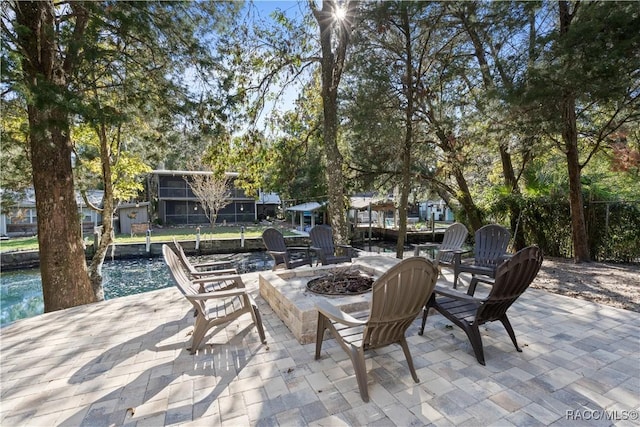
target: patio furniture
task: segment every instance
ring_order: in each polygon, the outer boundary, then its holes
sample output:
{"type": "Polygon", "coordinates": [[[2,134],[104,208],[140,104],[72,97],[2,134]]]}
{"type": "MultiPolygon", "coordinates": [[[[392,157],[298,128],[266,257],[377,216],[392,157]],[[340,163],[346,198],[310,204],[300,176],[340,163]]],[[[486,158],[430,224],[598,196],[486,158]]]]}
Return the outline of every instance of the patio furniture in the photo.
{"type": "Polygon", "coordinates": [[[456,289],[458,280],[460,273],[466,272],[472,274],[472,278],[468,290],[468,295],[473,295],[478,282],[492,283],[492,280],[480,279],[476,276],[485,276],[490,279],[494,279],[497,266],[509,257],[507,250],[508,244],[511,236],[509,230],[497,224],[490,224],[482,227],[475,232],[474,257],[472,262],[462,262],[461,257],[462,252],[454,252],[454,277],[453,288],[456,289]]]}
{"type": "Polygon", "coordinates": [[[428,312],[432,307],[456,325],[463,329],[469,339],[479,364],[485,365],[484,353],[479,326],[488,322],[499,320],[504,326],[518,352],[522,351],[518,346],[513,329],[507,316],[506,312],[517,299],[527,288],[536,276],[542,263],[543,257],[541,249],[535,246],[531,246],[523,249],[497,267],[494,284],[488,296],[482,300],[457,291],[436,285],[435,291],[424,308],[422,324],[418,335],[423,334],[428,312]]]}
{"type": "Polygon", "coordinates": [[[466,253],[461,249],[468,235],[468,230],[462,223],[454,223],[447,228],[443,236],[442,244],[432,243],[414,244],[414,256],[420,256],[420,249],[433,250],[437,252],[434,258],[435,263],[438,267],[443,266],[454,268],[454,258],[457,253],[466,253]]]}
{"type": "Polygon", "coordinates": [[[181,263],[193,278],[199,278],[210,277],[223,274],[236,274],[238,273],[236,269],[231,267],[231,261],[213,261],[195,264],[191,263],[187,257],[181,244],[180,244],[175,237],[173,240],[176,251],[175,251],[178,256],[181,263]],[[207,270],[200,270],[205,269],[207,270]]]}
{"type": "Polygon", "coordinates": [[[365,351],[397,343],[402,347],[412,376],[415,382],[419,382],[405,337],[405,333],[431,295],[439,272],[430,260],[420,257],[413,257],[401,261],[391,268],[373,283],[370,311],[358,313],[345,313],[327,301],[317,302],[318,318],[315,359],[319,359],[325,330],[329,330],[334,338],[350,357],[353,365],[361,396],[364,402],[368,402],[367,376],[364,355],[365,351]]]}
{"type": "Polygon", "coordinates": [[[262,233],[262,238],[268,253],[273,258],[274,262],[273,270],[280,268],[290,269],[305,265],[311,266],[311,258],[309,252],[309,247],[290,246],[286,246],[284,237],[280,231],[274,228],[268,228],[262,233]]]}
{"type": "Polygon", "coordinates": [[[350,245],[334,245],[331,227],[324,225],[313,226],[309,233],[311,241],[311,250],[313,250],[321,264],[324,265],[335,264],[352,261],[352,257],[351,253],[353,249],[350,245]]]}
{"type": "Polygon", "coordinates": [[[196,352],[208,330],[217,325],[230,322],[247,313],[251,314],[262,343],[266,343],[265,335],[260,314],[257,306],[246,291],[243,281],[239,275],[219,276],[215,278],[232,284],[226,285],[224,290],[219,290],[204,292],[199,292],[199,284],[211,280],[211,278],[189,279],[185,271],[181,266],[178,256],[166,243],[162,248],[164,259],[169,269],[172,279],[179,290],[193,306],[195,310],[195,321],[191,344],[189,349],[192,354],[196,352]]]}

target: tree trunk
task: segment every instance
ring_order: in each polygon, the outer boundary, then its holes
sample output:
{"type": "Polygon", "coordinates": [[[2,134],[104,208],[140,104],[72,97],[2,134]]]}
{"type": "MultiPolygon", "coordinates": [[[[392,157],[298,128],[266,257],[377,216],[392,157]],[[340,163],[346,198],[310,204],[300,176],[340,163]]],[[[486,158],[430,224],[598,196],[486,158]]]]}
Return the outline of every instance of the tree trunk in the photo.
{"type": "Polygon", "coordinates": [[[325,78],[329,78],[333,75],[331,63],[323,59],[322,67],[323,83],[322,96],[323,104],[324,124],[323,133],[325,157],[327,162],[326,169],[329,196],[328,205],[328,210],[329,222],[332,227],[333,238],[336,244],[346,244],[348,241],[348,232],[345,214],[346,208],[345,203],[344,180],[342,168],[343,168],[343,158],[339,150],[337,143],[338,118],[337,115],[337,87],[333,91],[325,82],[325,78]]]}
{"type": "Polygon", "coordinates": [[[563,100],[563,130],[562,134],[565,147],[567,162],[569,182],[569,189],[570,207],[572,230],[572,237],[574,252],[574,261],[577,263],[591,261],[589,252],[588,237],[584,215],[584,205],[581,182],[581,170],[580,166],[577,139],[575,107],[575,99],[572,94],[567,94],[563,100]]]}
{"type": "MultiPolygon", "coordinates": [[[[590,257],[586,224],[584,216],[584,208],[581,183],[581,169],[579,159],[575,94],[566,88],[561,101],[562,115],[562,138],[564,143],[567,162],[569,181],[569,193],[572,229],[572,237],[574,252],[574,261],[578,263],[591,261],[590,257]]],[[[570,12],[568,1],[559,1],[560,23],[560,37],[564,37],[568,32],[574,15],[570,12]]]]}
{"type": "Polygon", "coordinates": [[[404,255],[404,248],[405,238],[407,231],[407,211],[409,195],[411,188],[411,148],[413,141],[414,92],[414,80],[411,31],[410,26],[406,3],[401,3],[401,18],[403,34],[405,38],[405,43],[404,50],[406,55],[405,60],[405,94],[407,102],[405,113],[405,140],[401,152],[401,169],[400,196],[398,209],[399,219],[399,228],[396,249],[396,257],[401,260],[404,255]]]}
{"type": "MultiPolygon", "coordinates": [[[[461,19],[474,47],[474,52],[480,66],[482,76],[484,85],[487,91],[495,90],[496,85],[485,54],[485,47],[476,28],[475,4],[471,3],[471,17],[465,14],[461,14],[461,19]]],[[[512,195],[521,196],[513,166],[511,155],[505,143],[499,143],[499,150],[505,187],[510,191],[512,195]]],[[[519,205],[511,200],[508,202],[510,227],[513,238],[514,250],[523,249],[526,245],[523,234],[518,231],[518,222],[521,211],[519,205]]],[[[512,88],[512,82],[503,73],[502,80],[504,85],[511,90],[512,88]]],[[[487,44],[491,45],[491,41],[487,44]]]]}
{"type": "Polygon", "coordinates": [[[456,195],[457,200],[459,201],[467,216],[472,233],[476,231],[484,225],[482,214],[475,204],[472,197],[466,180],[462,172],[459,168],[453,167],[453,173],[459,188],[459,194],[456,195]]]}
{"type": "Polygon", "coordinates": [[[102,231],[100,241],[89,266],[89,275],[96,300],[100,301],[104,300],[104,294],[102,269],[107,250],[113,241],[113,226],[114,200],[114,194],[113,183],[111,177],[112,173],[111,168],[111,151],[104,123],[97,128],[98,137],[100,142],[100,153],[102,168],[102,180],[104,187],[103,206],[101,210],[102,216],[102,231]]]}
{"type": "MultiPolygon", "coordinates": [[[[60,102],[64,102],[66,83],[66,71],[57,49],[55,26],[55,12],[53,2],[16,2],[16,24],[24,28],[18,32],[18,42],[22,52],[22,65],[24,82],[29,92],[28,103],[29,139],[36,201],[40,263],[45,313],[93,302],[95,298],[87,272],[85,257],[75,192],[71,161],[72,147],[69,134],[69,115],[60,102]]],[[[77,25],[82,25],[83,19],[79,16],[77,25]]],[[[73,59],[68,51],[68,61],[73,59]]]]}
{"type": "MultiPolygon", "coordinates": [[[[341,23],[338,32],[336,53],[333,52],[332,30],[336,17],[334,13],[338,4],[334,1],[323,0],[321,10],[317,9],[313,0],[310,0],[309,4],[319,27],[322,56],[321,61],[321,70],[323,113],[323,137],[329,198],[328,211],[329,221],[332,227],[335,244],[343,244],[348,243],[348,230],[346,218],[346,211],[343,168],[343,158],[339,150],[337,141],[338,127],[337,104],[337,94],[344,64],[346,50],[349,42],[350,28],[345,24],[341,23]]],[[[347,16],[344,21],[352,19],[355,7],[354,2],[347,2],[347,16]]]]}

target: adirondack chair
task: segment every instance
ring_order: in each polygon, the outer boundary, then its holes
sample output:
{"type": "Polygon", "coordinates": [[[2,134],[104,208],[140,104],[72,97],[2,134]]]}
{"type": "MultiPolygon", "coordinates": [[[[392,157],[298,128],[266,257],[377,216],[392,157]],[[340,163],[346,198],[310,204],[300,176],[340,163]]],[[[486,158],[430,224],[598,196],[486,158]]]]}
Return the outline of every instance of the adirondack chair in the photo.
{"type": "Polygon", "coordinates": [[[348,245],[338,245],[337,248],[334,244],[331,227],[324,225],[313,226],[309,233],[312,245],[310,249],[313,250],[322,265],[334,264],[352,261],[352,247],[348,245]],[[340,249],[340,253],[336,253],[336,249],[340,249]]]}
{"type": "Polygon", "coordinates": [[[485,361],[482,341],[479,326],[488,322],[499,320],[504,326],[518,352],[522,351],[517,343],[515,334],[507,316],[506,312],[517,299],[527,288],[536,276],[542,263],[543,257],[541,249],[531,246],[518,251],[515,255],[498,266],[495,273],[495,281],[489,294],[485,299],[479,299],[445,287],[436,286],[435,291],[424,308],[422,324],[418,335],[423,335],[429,309],[433,308],[459,327],[463,329],[470,341],[476,357],[480,364],[485,365],[485,361]]]}
{"type": "Polygon", "coordinates": [[[457,253],[464,253],[462,247],[468,235],[468,230],[462,223],[454,223],[447,228],[443,236],[442,244],[433,243],[415,244],[414,247],[414,256],[420,256],[420,249],[435,250],[436,254],[434,260],[438,267],[444,266],[452,268],[454,267],[454,259],[457,253]]]}
{"type": "Polygon", "coordinates": [[[508,244],[511,236],[509,230],[497,224],[489,224],[478,229],[475,234],[474,257],[472,262],[463,262],[461,259],[462,252],[454,252],[454,279],[453,288],[456,289],[460,273],[464,272],[471,273],[472,277],[468,290],[468,295],[473,295],[475,291],[478,281],[482,281],[486,283],[492,283],[490,279],[494,279],[497,266],[509,257],[507,250],[508,244]],[[480,278],[477,276],[483,276],[486,278],[480,278]]]}
{"type": "Polygon", "coordinates": [[[329,330],[332,336],[350,357],[353,365],[361,396],[364,402],[369,402],[364,351],[382,347],[396,343],[402,347],[411,374],[415,382],[419,382],[405,336],[405,332],[415,319],[432,293],[439,272],[431,261],[421,257],[411,257],[403,260],[391,268],[373,283],[370,311],[359,313],[345,313],[327,301],[319,301],[316,305],[318,316],[315,359],[320,359],[325,329],[329,330]]]}
{"type": "Polygon", "coordinates": [[[312,265],[308,247],[290,246],[286,246],[284,237],[281,232],[273,228],[268,228],[262,233],[262,238],[268,253],[273,258],[274,262],[273,270],[280,268],[290,269],[305,265],[312,265]]]}
{"type": "Polygon", "coordinates": [[[175,237],[173,240],[176,254],[177,254],[182,265],[188,272],[191,277],[196,278],[202,278],[228,274],[239,274],[235,268],[231,268],[231,261],[214,261],[192,264],[186,255],[181,244],[180,244],[175,237]]]}
{"type": "Polygon", "coordinates": [[[260,314],[257,306],[246,291],[240,275],[232,275],[216,276],[215,280],[229,283],[224,290],[205,292],[200,292],[200,284],[212,280],[212,278],[190,279],[182,267],[178,256],[166,243],[162,248],[164,259],[174,283],[179,290],[193,306],[195,310],[195,321],[191,344],[189,349],[192,354],[197,351],[208,330],[215,326],[230,322],[247,313],[251,314],[262,343],[267,343],[260,314]]]}

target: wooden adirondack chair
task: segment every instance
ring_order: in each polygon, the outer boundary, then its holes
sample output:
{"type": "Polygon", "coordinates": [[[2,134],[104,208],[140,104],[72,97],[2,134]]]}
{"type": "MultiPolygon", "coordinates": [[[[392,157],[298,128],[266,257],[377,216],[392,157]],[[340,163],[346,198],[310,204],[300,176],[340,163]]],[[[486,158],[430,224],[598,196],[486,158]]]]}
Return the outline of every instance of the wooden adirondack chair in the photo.
{"type": "Polygon", "coordinates": [[[364,355],[365,351],[396,343],[402,347],[412,376],[415,382],[419,382],[405,337],[405,333],[431,295],[439,272],[431,261],[421,257],[413,257],[401,261],[376,280],[372,286],[371,310],[366,312],[348,314],[326,301],[317,302],[318,318],[315,359],[320,359],[324,333],[327,329],[350,357],[354,368],[361,396],[364,402],[368,402],[367,376],[364,355]]]}
{"type": "Polygon", "coordinates": [[[414,247],[414,256],[419,256],[422,249],[437,251],[434,259],[436,265],[453,268],[455,255],[459,253],[465,253],[462,249],[464,243],[468,235],[468,229],[462,223],[454,223],[447,228],[443,236],[442,244],[433,243],[415,244],[414,247]]]}
{"type": "Polygon", "coordinates": [[[507,316],[506,312],[517,299],[527,288],[536,276],[543,261],[542,251],[537,247],[531,246],[523,249],[497,267],[495,274],[495,281],[489,294],[486,298],[480,299],[443,287],[438,286],[426,305],[424,310],[422,323],[419,335],[423,334],[429,309],[434,308],[452,322],[463,329],[470,341],[478,362],[485,366],[485,361],[482,341],[479,326],[485,323],[499,320],[504,326],[518,352],[522,351],[517,343],[515,334],[507,316]]]}
{"type": "Polygon", "coordinates": [[[472,273],[472,278],[468,290],[468,295],[473,295],[475,291],[478,281],[482,280],[483,282],[492,283],[486,279],[481,279],[476,276],[484,276],[490,279],[494,279],[497,266],[509,257],[507,250],[508,244],[511,236],[509,230],[497,224],[489,224],[477,230],[475,234],[474,257],[472,262],[463,262],[461,259],[462,252],[454,252],[454,279],[453,288],[456,289],[460,272],[472,273]]]}
{"type": "Polygon", "coordinates": [[[175,237],[173,240],[176,254],[178,255],[179,259],[183,266],[189,273],[192,277],[197,278],[208,277],[223,274],[236,274],[238,273],[236,269],[231,267],[231,261],[213,261],[195,264],[191,263],[185,253],[181,244],[180,244],[175,237]]]}
{"type": "Polygon", "coordinates": [[[338,245],[337,248],[334,244],[331,227],[324,225],[313,226],[309,233],[312,245],[310,249],[313,250],[322,265],[334,264],[352,261],[352,247],[348,245],[338,245]],[[339,249],[340,253],[336,252],[336,249],[339,249]]]}
{"type": "Polygon", "coordinates": [[[280,268],[290,269],[305,265],[312,266],[311,258],[309,252],[309,247],[290,246],[286,246],[284,237],[281,232],[273,228],[268,228],[262,233],[262,238],[268,253],[274,260],[274,265],[273,270],[280,268]]]}
{"type": "Polygon", "coordinates": [[[260,314],[257,306],[246,291],[240,275],[228,275],[196,279],[190,279],[182,267],[178,256],[166,243],[162,248],[165,262],[169,268],[170,274],[177,288],[193,306],[195,310],[195,321],[191,344],[189,349],[192,354],[196,352],[206,334],[212,327],[232,321],[247,313],[251,314],[262,343],[266,343],[265,335],[260,314]],[[201,285],[213,280],[227,283],[222,290],[207,292],[200,292],[201,285]]]}

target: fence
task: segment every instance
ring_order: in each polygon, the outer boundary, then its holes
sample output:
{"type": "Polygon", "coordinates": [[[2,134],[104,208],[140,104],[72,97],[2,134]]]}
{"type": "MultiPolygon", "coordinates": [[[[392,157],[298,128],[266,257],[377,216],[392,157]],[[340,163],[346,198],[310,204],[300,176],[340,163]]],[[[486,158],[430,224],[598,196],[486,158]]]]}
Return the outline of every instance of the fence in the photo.
{"type": "MultiPolygon", "coordinates": [[[[625,263],[640,262],[640,201],[593,201],[585,203],[585,217],[591,258],[596,261],[621,262],[625,263]]],[[[564,257],[569,258],[573,257],[572,231],[569,203],[564,200],[544,200],[540,198],[526,200],[522,214],[520,225],[526,241],[539,245],[547,256],[564,257]]]]}

